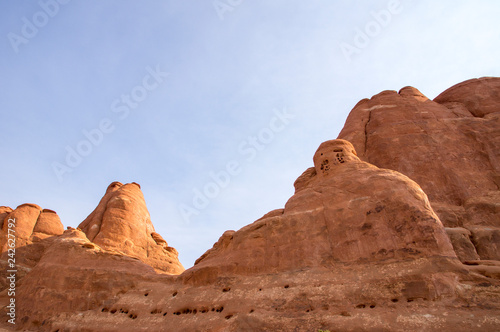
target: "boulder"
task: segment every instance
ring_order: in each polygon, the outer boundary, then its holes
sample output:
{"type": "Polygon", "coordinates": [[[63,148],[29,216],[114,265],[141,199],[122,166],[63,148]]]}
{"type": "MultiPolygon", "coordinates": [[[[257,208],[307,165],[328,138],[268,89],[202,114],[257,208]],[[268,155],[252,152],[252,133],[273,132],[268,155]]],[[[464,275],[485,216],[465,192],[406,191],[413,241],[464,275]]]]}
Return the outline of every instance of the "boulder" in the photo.
{"type": "Polygon", "coordinates": [[[500,261],[500,227],[476,226],[468,228],[471,232],[472,236],[472,240],[479,256],[481,260],[495,260],[500,261]]]}
{"type": "Polygon", "coordinates": [[[462,262],[469,261],[479,260],[480,258],[471,240],[472,235],[470,231],[464,228],[456,227],[458,228],[446,228],[446,232],[449,237],[457,256],[462,262]]]}

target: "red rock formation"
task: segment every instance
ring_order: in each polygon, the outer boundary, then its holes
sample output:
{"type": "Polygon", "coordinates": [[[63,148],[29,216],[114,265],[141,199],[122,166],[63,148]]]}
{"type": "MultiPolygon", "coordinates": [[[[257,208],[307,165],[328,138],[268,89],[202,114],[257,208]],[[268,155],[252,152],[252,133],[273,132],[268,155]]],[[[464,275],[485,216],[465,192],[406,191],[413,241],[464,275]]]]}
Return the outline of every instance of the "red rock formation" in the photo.
{"type": "MultiPolygon", "coordinates": [[[[432,205],[446,227],[463,227],[474,233],[473,229],[486,225],[495,235],[500,229],[500,78],[483,78],[466,81],[450,88],[431,101],[414,88],[403,88],[398,94],[394,91],[385,91],[371,98],[360,101],[351,112],[339,137],[351,141],[359,153],[360,158],[379,167],[395,170],[404,174],[417,182],[428,195],[432,205]]],[[[489,246],[492,248],[477,250],[482,259],[491,259],[500,247],[498,236],[489,235],[483,238],[490,240],[481,243],[472,241],[478,246],[489,246]]],[[[459,248],[463,245],[456,243],[459,248]]]]}
{"type": "MultiPolygon", "coordinates": [[[[213,248],[200,258],[195,266],[179,276],[159,276],[150,271],[140,276],[141,265],[139,261],[118,279],[114,270],[125,271],[125,256],[114,256],[87,240],[81,232],[69,231],[53,245],[33,271],[33,279],[28,279],[31,286],[22,287],[21,296],[37,305],[19,309],[28,318],[23,326],[43,330],[79,330],[82,326],[91,331],[135,331],[139,330],[188,331],[196,330],[223,331],[295,330],[299,331],[332,330],[433,330],[438,321],[441,331],[467,329],[495,330],[499,327],[500,297],[499,267],[493,261],[486,264],[469,261],[469,272],[458,261],[442,225],[430,206],[426,196],[417,184],[402,174],[378,168],[360,160],[350,143],[342,140],[323,142],[314,157],[314,167],[305,171],[295,183],[296,192],[283,209],[272,211],[254,223],[239,230],[225,232],[213,248]],[[78,293],[71,296],[64,294],[64,276],[72,273],[79,276],[72,286],[95,294],[90,301],[78,293]],[[72,252],[84,268],[77,267],[68,259],[62,260],[57,253],[72,252]],[[51,262],[58,262],[58,276],[52,275],[51,262]],[[57,295],[62,296],[62,304],[55,300],[57,295]]],[[[163,243],[161,238],[153,234],[157,243],[163,243]]]]}
{"type": "Polygon", "coordinates": [[[230,273],[246,274],[287,271],[311,267],[335,268],[337,264],[347,263],[413,259],[424,257],[456,257],[442,224],[431,208],[426,196],[417,184],[399,173],[381,169],[360,160],[349,142],[342,140],[323,142],[314,156],[315,168],[307,170],[296,183],[297,193],[286,203],[284,211],[277,211],[236,232],[226,232],[214,247],[203,256],[188,274],[197,274],[199,270],[207,270],[209,279],[216,270],[226,274],[230,273]]]}
{"type": "Polygon", "coordinates": [[[459,259],[463,262],[479,260],[480,258],[477,253],[476,249],[471,240],[472,233],[468,230],[464,228],[456,227],[458,228],[446,228],[447,233],[449,237],[455,251],[459,259]]]}
{"type": "MultiPolygon", "coordinates": [[[[447,107],[450,109],[460,109],[465,115],[469,112],[475,117],[483,118],[490,114],[500,112],[500,79],[495,77],[483,77],[485,78],[467,80],[448,89],[435,98],[434,101],[447,107]]],[[[498,165],[498,160],[497,158],[496,165],[498,165]]]]}
{"type": "Polygon", "coordinates": [[[59,317],[63,319],[69,313],[95,309],[120,294],[134,288],[140,280],[155,274],[154,269],[138,260],[124,255],[118,255],[102,249],[89,241],[83,232],[73,229],[68,229],[60,236],[51,239],[41,258],[29,273],[22,279],[17,291],[16,297],[18,301],[18,320],[20,324],[29,320],[33,329],[44,330],[44,320],[50,317],[59,317]]]}
{"type": "Polygon", "coordinates": [[[140,186],[135,183],[123,185],[118,182],[114,182],[107,188],[106,193],[94,211],[78,226],[87,236],[89,240],[106,250],[111,250],[124,255],[138,258],[158,271],[170,274],[178,274],[185,271],[178,259],[178,252],[173,248],[168,246],[161,236],[155,232],[140,186]]]}
{"type": "MultiPolygon", "coordinates": [[[[359,103],[352,112],[341,135],[347,135],[354,141],[336,140],[323,143],[313,157],[314,166],[306,170],[295,182],[295,192],[283,209],[277,209],[238,231],[226,231],[215,245],[199,259],[194,267],[179,275],[159,274],[145,262],[160,270],[162,260],[154,258],[169,252],[167,242],[154,231],[139,186],[112,183],[96,209],[80,226],[84,232],[70,229],[62,235],[49,237],[23,247],[33,254],[32,267],[26,270],[18,286],[18,328],[39,331],[292,331],[338,330],[343,331],[397,330],[498,331],[500,326],[500,263],[498,256],[498,222],[495,151],[488,148],[496,144],[498,117],[489,100],[496,93],[490,92],[480,98],[460,96],[471,89],[469,83],[445,97],[447,107],[429,100],[412,87],[399,92],[385,92],[359,103]],[[448,229],[443,226],[430,204],[437,208],[448,229]],[[382,168],[401,167],[409,177],[396,171],[382,168]],[[429,190],[430,203],[419,185],[429,190]],[[454,146],[451,139],[463,139],[454,146]],[[376,160],[376,167],[366,161],[376,160]]],[[[5,291],[0,294],[0,303],[4,309],[9,300],[5,291]]],[[[13,212],[3,207],[0,217],[13,212]]],[[[484,78],[480,84],[495,85],[484,78]]],[[[39,229],[48,230],[42,222],[39,229]]]]}
{"type": "Polygon", "coordinates": [[[14,210],[8,207],[0,207],[0,223],[1,227],[0,234],[0,244],[1,252],[5,252],[7,248],[8,227],[9,223],[15,225],[14,229],[16,238],[16,247],[21,247],[33,243],[50,236],[59,235],[63,233],[64,229],[59,217],[54,211],[46,209],[41,209],[38,205],[26,203],[19,206],[14,210]],[[15,220],[15,222],[8,222],[8,219],[15,220]]]}

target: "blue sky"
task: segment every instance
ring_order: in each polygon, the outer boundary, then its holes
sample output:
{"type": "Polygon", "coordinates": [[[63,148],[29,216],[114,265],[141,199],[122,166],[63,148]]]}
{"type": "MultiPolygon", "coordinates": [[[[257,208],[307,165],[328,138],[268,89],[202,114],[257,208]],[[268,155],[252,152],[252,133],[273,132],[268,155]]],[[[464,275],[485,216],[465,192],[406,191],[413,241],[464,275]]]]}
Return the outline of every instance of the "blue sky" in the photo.
{"type": "Polygon", "coordinates": [[[320,142],[337,137],[349,112],[359,100],[385,90],[397,90],[410,84],[432,99],[450,86],[470,78],[500,75],[500,27],[497,22],[500,9],[499,1],[281,1],[241,0],[199,1],[113,1],[43,0],[39,1],[5,0],[0,3],[0,129],[1,177],[0,204],[14,207],[28,201],[57,211],[65,226],[77,226],[93,210],[112,181],[140,183],[156,230],[180,252],[180,259],[186,268],[215,243],[225,230],[242,228],[271,210],[282,207],[293,192],[293,182],[312,162],[312,157],[320,142]]]}

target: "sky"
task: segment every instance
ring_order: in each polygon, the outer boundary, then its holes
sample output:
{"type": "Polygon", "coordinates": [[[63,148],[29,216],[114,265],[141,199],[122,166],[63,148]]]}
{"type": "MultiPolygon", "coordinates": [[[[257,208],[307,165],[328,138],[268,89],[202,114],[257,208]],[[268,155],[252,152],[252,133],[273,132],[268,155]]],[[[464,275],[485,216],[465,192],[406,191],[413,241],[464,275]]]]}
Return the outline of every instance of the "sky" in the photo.
{"type": "Polygon", "coordinates": [[[486,76],[500,76],[500,26],[498,22],[500,2],[493,0],[466,1],[392,0],[388,1],[276,0],[205,0],[185,1],[155,0],[146,1],[114,0],[2,0],[0,4],[0,155],[0,204],[14,208],[22,203],[34,203],[57,212],[65,226],[77,227],[97,205],[112,181],[140,183],[155,228],[179,253],[180,260],[187,269],[228,230],[237,230],[275,209],[283,207],[294,191],[293,182],[306,169],[312,166],[312,156],[321,142],[337,137],[350,111],[358,101],[384,91],[413,86],[432,99],[451,86],[468,79],[486,76]]]}

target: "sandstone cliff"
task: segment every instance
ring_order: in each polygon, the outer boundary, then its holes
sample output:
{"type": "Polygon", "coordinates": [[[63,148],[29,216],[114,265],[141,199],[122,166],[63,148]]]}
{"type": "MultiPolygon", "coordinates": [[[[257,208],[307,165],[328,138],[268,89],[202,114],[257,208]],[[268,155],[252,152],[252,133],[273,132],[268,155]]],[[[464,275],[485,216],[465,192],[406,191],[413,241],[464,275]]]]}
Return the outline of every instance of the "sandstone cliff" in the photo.
{"type": "Polygon", "coordinates": [[[442,224],[431,208],[425,194],[417,184],[401,174],[393,171],[381,169],[360,160],[351,144],[343,140],[323,142],[314,156],[315,167],[306,171],[296,183],[296,193],[286,204],[284,209],[276,211],[237,232],[226,232],[213,249],[209,250],[186,275],[199,277],[206,269],[210,275],[215,269],[222,273],[254,274],[258,273],[290,271],[306,268],[321,267],[334,270],[338,264],[351,264],[367,262],[382,262],[435,257],[444,257],[452,259],[456,257],[442,224]]]}
{"type": "MultiPolygon", "coordinates": [[[[498,78],[483,78],[462,83],[449,89],[432,101],[413,88],[384,92],[358,103],[352,111],[338,139],[322,143],[313,157],[313,165],[295,180],[295,193],[283,208],[272,211],[253,223],[237,231],[228,231],[189,269],[183,272],[175,252],[154,230],[138,184],[111,184],[98,206],[78,228],[62,231],[49,222],[38,224],[35,212],[30,209],[24,215],[19,253],[32,259],[25,261],[17,293],[19,328],[36,331],[306,331],[328,330],[333,331],[496,331],[500,330],[499,185],[500,87],[498,78]]],[[[8,208],[1,208],[0,220],[15,212],[8,208]]],[[[5,310],[8,299],[5,290],[0,295],[0,301],[5,310]]]]}
{"type": "Polygon", "coordinates": [[[418,183],[429,197],[432,206],[445,226],[462,261],[480,259],[487,260],[500,260],[500,78],[483,78],[466,81],[450,88],[431,101],[414,88],[406,87],[397,92],[385,91],[371,98],[360,101],[351,112],[339,137],[350,141],[358,151],[361,159],[383,168],[395,170],[406,175],[418,183]]]}

